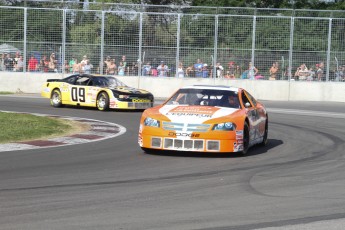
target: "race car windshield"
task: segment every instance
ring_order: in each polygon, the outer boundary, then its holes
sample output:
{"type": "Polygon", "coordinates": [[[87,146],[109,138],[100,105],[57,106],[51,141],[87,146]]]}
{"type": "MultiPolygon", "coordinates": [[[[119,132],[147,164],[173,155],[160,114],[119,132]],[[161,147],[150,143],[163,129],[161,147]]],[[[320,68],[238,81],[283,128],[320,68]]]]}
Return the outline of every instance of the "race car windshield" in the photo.
{"type": "Polygon", "coordinates": [[[225,90],[201,89],[181,89],[171,97],[165,104],[170,105],[193,105],[210,106],[214,106],[234,108],[240,108],[240,105],[237,92],[225,90]]]}
{"type": "Polygon", "coordinates": [[[107,77],[108,84],[107,86],[111,88],[122,86],[126,86],[124,83],[117,79],[113,77],[107,77]]]}

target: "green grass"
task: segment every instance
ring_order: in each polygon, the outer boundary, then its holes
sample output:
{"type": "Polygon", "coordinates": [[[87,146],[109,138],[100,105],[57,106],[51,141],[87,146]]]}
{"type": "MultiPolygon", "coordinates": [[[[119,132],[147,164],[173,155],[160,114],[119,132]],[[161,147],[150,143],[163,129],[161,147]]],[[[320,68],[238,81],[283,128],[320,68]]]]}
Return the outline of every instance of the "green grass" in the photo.
{"type": "Polygon", "coordinates": [[[51,136],[55,136],[63,134],[67,132],[72,129],[71,125],[67,124],[64,120],[60,120],[53,118],[36,116],[28,114],[22,114],[12,113],[0,112],[0,143],[4,143],[18,141],[31,140],[41,138],[45,138],[51,136]]]}
{"type": "Polygon", "coordinates": [[[15,94],[12,92],[0,91],[0,95],[15,94]]]}

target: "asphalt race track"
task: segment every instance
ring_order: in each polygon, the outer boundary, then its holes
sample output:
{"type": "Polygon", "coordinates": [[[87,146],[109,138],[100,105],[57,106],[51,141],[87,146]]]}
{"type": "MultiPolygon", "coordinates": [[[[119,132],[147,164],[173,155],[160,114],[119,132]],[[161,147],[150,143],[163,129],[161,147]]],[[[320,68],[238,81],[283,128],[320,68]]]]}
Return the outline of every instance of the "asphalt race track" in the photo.
{"type": "Polygon", "coordinates": [[[214,156],[183,154],[148,155],[142,152],[137,143],[138,124],[141,112],[125,112],[121,111],[101,112],[94,109],[68,108],[55,109],[50,106],[48,100],[37,97],[0,96],[0,110],[40,113],[58,115],[80,117],[115,123],[126,127],[127,131],[122,135],[106,140],[84,144],[42,149],[5,152],[0,152],[0,230],[15,229],[36,230],[59,229],[63,230],[134,229],[164,230],[169,229],[214,229],[219,230],[234,229],[238,230],[255,229],[345,229],[345,103],[289,102],[264,102],[269,111],[269,146],[251,150],[247,157],[239,157],[219,155],[214,156]]]}

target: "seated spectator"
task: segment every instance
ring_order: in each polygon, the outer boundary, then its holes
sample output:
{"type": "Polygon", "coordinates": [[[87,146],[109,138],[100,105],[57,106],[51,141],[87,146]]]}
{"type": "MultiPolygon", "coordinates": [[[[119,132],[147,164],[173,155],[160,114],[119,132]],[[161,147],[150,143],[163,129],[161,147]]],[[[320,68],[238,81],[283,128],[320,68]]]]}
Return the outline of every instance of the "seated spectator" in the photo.
{"type": "Polygon", "coordinates": [[[34,72],[38,70],[38,62],[36,58],[35,59],[34,55],[31,55],[31,56],[28,62],[28,71],[30,72],[34,72]]]}

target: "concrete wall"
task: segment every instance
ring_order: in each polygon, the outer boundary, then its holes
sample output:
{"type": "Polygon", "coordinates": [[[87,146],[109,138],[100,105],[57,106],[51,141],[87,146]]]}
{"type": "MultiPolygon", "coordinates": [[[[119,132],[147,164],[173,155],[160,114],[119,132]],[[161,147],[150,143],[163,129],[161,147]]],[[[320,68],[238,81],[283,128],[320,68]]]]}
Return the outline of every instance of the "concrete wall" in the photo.
{"type": "MultiPolygon", "coordinates": [[[[166,98],[182,86],[198,84],[219,85],[228,85],[245,88],[255,97],[262,100],[297,101],[324,101],[345,102],[345,83],[341,82],[311,82],[289,81],[276,81],[254,80],[238,80],[216,79],[188,78],[170,78],[148,77],[126,77],[117,77],[122,81],[128,85],[133,87],[145,89],[150,91],[158,98],[166,98]]],[[[11,92],[36,93],[40,93],[42,85],[47,79],[60,78],[65,77],[61,74],[50,73],[46,74],[42,73],[18,73],[0,72],[0,92],[6,91],[11,92]]]]}

